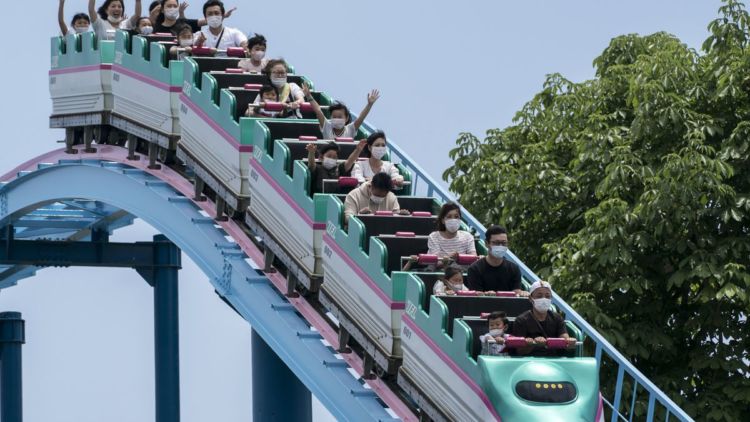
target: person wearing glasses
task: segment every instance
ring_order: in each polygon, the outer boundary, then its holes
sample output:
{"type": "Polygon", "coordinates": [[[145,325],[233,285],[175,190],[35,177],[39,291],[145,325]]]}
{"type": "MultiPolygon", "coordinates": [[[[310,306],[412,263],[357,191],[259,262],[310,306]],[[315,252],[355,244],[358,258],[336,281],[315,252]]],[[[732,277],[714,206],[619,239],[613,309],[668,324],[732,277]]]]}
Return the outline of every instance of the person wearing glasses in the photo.
{"type": "Polygon", "coordinates": [[[521,289],[521,273],[519,267],[514,263],[505,258],[508,250],[508,235],[506,229],[493,224],[485,233],[485,243],[489,251],[488,255],[472,264],[468,269],[467,283],[470,290],[481,291],[492,294],[501,291],[512,291],[522,297],[527,297],[529,293],[521,289]]]}
{"type": "MultiPolygon", "coordinates": [[[[303,89],[297,84],[292,82],[288,82],[288,67],[286,63],[283,59],[274,59],[269,61],[264,70],[264,74],[268,77],[272,86],[277,89],[278,97],[278,102],[284,103],[286,107],[284,115],[291,118],[302,118],[299,110],[300,106],[305,100],[305,95],[303,89]]],[[[260,101],[257,96],[254,105],[260,101]]]]}

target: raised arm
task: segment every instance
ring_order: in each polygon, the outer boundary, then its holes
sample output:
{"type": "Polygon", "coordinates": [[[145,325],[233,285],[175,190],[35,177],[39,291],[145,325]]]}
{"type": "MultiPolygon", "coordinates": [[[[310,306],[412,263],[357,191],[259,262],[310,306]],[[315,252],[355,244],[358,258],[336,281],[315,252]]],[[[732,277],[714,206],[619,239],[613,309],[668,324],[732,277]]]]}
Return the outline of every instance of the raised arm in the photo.
{"type": "Polygon", "coordinates": [[[65,21],[64,10],[64,6],[65,0],[60,0],[59,2],[58,13],[58,22],[61,32],[63,36],[67,35],[68,31],[68,29],[67,25],[65,21]]]}
{"type": "Polygon", "coordinates": [[[156,25],[158,17],[161,12],[161,5],[156,5],[151,11],[149,15],[149,18],[152,24],[152,25],[156,25]]]}
{"type": "Polygon", "coordinates": [[[92,24],[98,20],[98,16],[96,7],[95,2],[97,0],[89,0],[88,4],[88,8],[90,20],[92,24]]]}
{"type": "Polygon", "coordinates": [[[367,143],[366,139],[361,139],[356,148],[352,152],[347,159],[345,163],[345,170],[350,173],[352,169],[355,165],[362,151],[365,147],[367,143]]]}
{"type": "MultiPolygon", "coordinates": [[[[322,131],[324,124],[325,126],[326,118],[317,102],[311,94],[309,85],[305,81],[302,88],[305,98],[305,100],[309,102],[315,113],[318,119],[321,130],[322,131]]],[[[347,159],[347,166],[349,166],[349,162],[347,159]]]]}
{"type": "Polygon", "coordinates": [[[317,147],[315,143],[310,143],[306,145],[306,149],[308,153],[308,168],[312,171],[314,171],[317,165],[315,160],[316,156],[317,147]]]}
{"type": "Polygon", "coordinates": [[[140,20],[142,12],[142,0],[135,0],[135,8],[134,15],[130,18],[130,22],[131,26],[133,29],[137,29],[138,21],[140,20]]]}
{"type": "Polygon", "coordinates": [[[355,130],[359,130],[360,127],[363,123],[370,111],[374,103],[378,100],[380,95],[379,90],[375,89],[370,92],[367,99],[367,104],[361,112],[355,121],[354,126],[355,130]]]}

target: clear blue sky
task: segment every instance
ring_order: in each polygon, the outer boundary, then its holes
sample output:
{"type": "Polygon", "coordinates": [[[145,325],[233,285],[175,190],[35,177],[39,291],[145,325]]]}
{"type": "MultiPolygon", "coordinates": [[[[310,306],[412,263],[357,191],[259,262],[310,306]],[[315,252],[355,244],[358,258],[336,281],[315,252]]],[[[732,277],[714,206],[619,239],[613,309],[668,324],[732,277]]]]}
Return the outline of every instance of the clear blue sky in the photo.
{"type": "MultiPolygon", "coordinates": [[[[264,34],[269,40],[269,55],[285,57],[324,90],[358,110],[364,105],[368,89],[379,88],[383,95],[368,119],[403,147],[436,179],[450,163],[447,153],[460,132],[469,131],[481,136],[488,129],[507,126],[515,112],[540,88],[546,74],[558,72],[577,82],[593,76],[592,61],[615,35],[669,31],[691,47],[698,48],[707,35],[706,24],[715,17],[720,1],[630,0],[453,2],[420,0],[363,2],[290,0],[283,2],[227,2],[240,7],[227,25],[264,34]]],[[[130,270],[50,269],[0,294],[0,311],[22,311],[27,322],[27,344],[24,349],[25,415],[28,422],[153,421],[153,367],[152,296],[149,286],[130,270]]],[[[180,296],[181,318],[182,421],[247,421],[251,418],[249,327],[217,298],[203,274],[185,258],[180,296]]],[[[1,119],[5,149],[0,157],[0,171],[6,172],[21,162],[59,146],[55,141],[63,137],[62,131],[47,129],[50,106],[47,81],[49,65],[49,37],[57,33],[55,0],[4,3],[6,22],[0,30],[6,45],[6,61],[0,68],[1,80],[5,81],[1,119]],[[33,28],[20,17],[34,16],[33,28]]],[[[114,237],[119,241],[149,240],[153,230],[141,224],[114,237]]],[[[86,8],[85,0],[67,0],[67,17],[86,8]]],[[[194,0],[187,13],[197,17],[202,3],[194,0]]],[[[317,420],[330,420],[325,410],[316,409],[317,420]]],[[[132,14],[133,0],[126,0],[126,11],[132,14]]]]}

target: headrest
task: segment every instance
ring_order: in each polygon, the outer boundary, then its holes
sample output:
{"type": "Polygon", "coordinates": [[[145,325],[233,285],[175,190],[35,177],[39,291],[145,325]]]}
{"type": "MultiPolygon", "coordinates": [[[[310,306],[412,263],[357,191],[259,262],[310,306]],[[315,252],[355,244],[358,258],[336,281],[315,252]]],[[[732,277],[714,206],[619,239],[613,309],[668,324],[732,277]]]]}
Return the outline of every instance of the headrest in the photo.
{"type": "Polygon", "coordinates": [[[395,233],[396,237],[414,237],[416,236],[414,232],[400,231],[395,233]]]}
{"type": "Polygon", "coordinates": [[[240,68],[228,68],[224,71],[229,74],[240,74],[244,73],[244,70],[240,68]]]}
{"type": "Polygon", "coordinates": [[[300,141],[309,141],[313,142],[318,140],[319,139],[315,136],[299,136],[298,139],[300,141]]]}
{"type": "Polygon", "coordinates": [[[308,113],[313,111],[312,105],[308,102],[305,102],[300,104],[300,108],[301,112],[303,112],[308,113]]]}
{"type": "Polygon", "coordinates": [[[377,216],[394,216],[393,211],[381,210],[383,211],[376,211],[375,214],[377,216]]]}
{"type": "Polygon", "coordinates": [[[259,90],[261,89],[263,85],[261,84],[245,84],[244,87],[245,90],[259,90]]]}
{"type": "Polygon", "coordinates": [[[432,213],[431,212],[423,211],[415,211],[411,213],[411,216],[416,217],[431,217],[432,215],[432,213]]]}
{"type": "Polygon", "coordinates": [[[496,293],[495,291],[495,296],[500,297],[517,297],[517,295],[515,292],[511,291],[497,291],[496,293]]]}
{"type": "Polygon", "coordinates": [[[478,256],[475,255],[459,254],[456,259],[456,263],[460,265],[470,265],[474,263],[474,262],[478,260],[478,256]]]}
{"type": "Polygon", "coordinates": [[[153,33],[149,36],[160,37],[175,37],[174,34],[173,34],[169,32],[156,32],[158,33],[153,33]]]}
{"type": "Polygon", "coordinates": [[[418,257],[418,264],[422,265],[437,264],[438,260],[438,256],[433,254],[419,254],[418,257]]]}
{"type": "Polygon", "coordinates": [[[461,290],[454,292],[459,296],[480,296],[480,292],[474,291],[475,290],[470,290],[462,291],[461,290]]]}
{"type": "Polygon", "coordinates": [[[338,182],[339,187],[354,187],[358,186],[358,179],[354,177],[339,177],[338,182]]]}
{"type": "Polygon", "coordinates": [[[240,47],[228,47],[226,53],[228,57],[237,57],[244,58],[245,56],[245,52],[244,48],[240,47]]]}
{"type": "Polygon", "coordinates": [[[335,140],[337,142],[353,142],[353,138],[349,137],[336,137],[335,140]]]}

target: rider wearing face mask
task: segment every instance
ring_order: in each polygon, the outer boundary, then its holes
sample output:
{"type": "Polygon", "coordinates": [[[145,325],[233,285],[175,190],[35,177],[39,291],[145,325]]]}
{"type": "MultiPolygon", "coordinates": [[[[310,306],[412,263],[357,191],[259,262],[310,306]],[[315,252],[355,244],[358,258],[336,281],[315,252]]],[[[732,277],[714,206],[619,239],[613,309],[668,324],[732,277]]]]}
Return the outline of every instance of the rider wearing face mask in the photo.
{"type": "Polygon", "coordinates": [[[349,110],[343,103],[337,102],[329,106],[330,119],[326,118],[315,98],[311,94],[310,87],[305,83],[303,89],[305,96],[305,100],[310,103],[318,119],[321,131],[324,139],[347,138],[355,138],[358,132],[360,127],[369,113],[373,105],[378,99],[380,95],[379,90],[372,90],[367,97],[367,104],[360,113],[356,120],[352,121],[349,110]]]}
{"type": "MultiPolygon", "coordinates": [[[[220,50],[225,50],[232,47],[238,47],[247,48],[248,42],[247,36],[237,29],[224,26],[224,20],[226,12],[223,2],[216,0],[208,0],[203,7],[203,11],[207,25],[202,28],[201,31],[196,33],[194,41],[196,46],[203,46],[220,50]]],[[[226,56],[225,52],[220,54],[226,56]]]]}
{"type": "Polygon", "coordinates": [[[117,29],[130,30],[134,29],[138,21],[141,17],[141,0],[135,0],[135,8],[134,15],[128,19],[125,14],[124,0],[107,0],[97,9],[95,5],[95,0],[89,0],[88,8],[93,28],[99,40],[113,40],[117,29]]]}
{"type": "Polygon", "coordinates": [[[81,34],[89,31],[91,22],[90,17],[84,13],[76,13],[71,20],[70,27],[66,24],[65,19],[64,4],[66,0],[60,0],[58,10],[58,21],[61,33],[64,36],[70,34],[81,34]]]}
{"type": "Polygon", "coordinates": [[[334,142],[330,142],[322,146],[320,151],[321,159],[320,163],[316,162],[315,156],[317,149],[316,143],[311,143],[306,146],[308,153],[308,167],[311,173],[312,185],[312,193],[319,193],[323,191],[323,181],[326,179],[337,179],[340,177],[350,176],[352,168],[359,154],[357,151],[351,153],[346,162],[338,163],[339,146],[334,142]]]}
{"type": "Polygon", "coordinates": [[[246,58],[239,61],[238,67],[243,69],[245,72],[254,73],[261,73],[270,60],[266,57],[267,41],[263,35],[255,34],[254,36],[248,39],[247,47],[245,52],[246,58]]]}
{"type": "Polygon", "coordinates": [[[382,160],[386,153],[386,135],[381,130],[370,135],[367,140],[367,148],[364,154],[369,158],[356,164],[351,175],[361,181],[369,180],[377,173],[385,173],[389,175],[396,186],[400,186],[404,180],[395,164],[391,162],[382,160]]]}
{"type": "MultiPolygon", "coordinates": [[[[443,205],[437,217],[437,230],[431,233],[428,237],[428,249],[427,254],[437,256],[439,260],[437,265],[432,264],[427,266],[426,271],[433,271],[438,268],[449,264],[456,259],[459,254],[472,255],[476,255],[474,236],[468,232],[460,230],[462,224],[460,207],[456,203],[448,202],[443,205]]],[[[409,270],[415,265],[419,257],[413,254],[403,268],[404,271],[409,270]]],[[[457,264],[453,264],[465,271],[467,266],[461,266],[457,264]]]]}
{"type": "Polygon", "coordinates": [[[383,173],[379,173],[374,176],[372,180],[351,191],[347,196],[345,202],[345,217],[347,222],[352,215],[363,214],[372,214],[378,211],[391,211],[403,215],[409,215],[410,211],[401,209],[396,196],[392,191],[392,182],[389,176],[383,173]]]}
{"type": "Polygon", "coordinates": [[[526,338],[527,346],[516,350],[518,355],[546,356],[559,356],[565,353],[564,349],[551,350],[544,347],[547,338],[567,338],[569,348],[576,347],[576,339],[569,336],[566,330],[564,320],[558,313],[551,311],[552,297],[551,285],[547,282],[539,280],[533,283],[530,289],[530,294],[529,298],[532,304],[532,309],[520,314],[514,322],[512,332],[513,336],[526,338]]]}
{"type": "Polygon", "coordinates": [[[521,290],[521,273],[519,267],[514,263],[505,258],[508,250],[508,237],[507,232],[504,228],[495,225],[487,229],[485,236],[485,244],[489,252],[485,258],[477,261],[468,268],[468,285],[471,290],[482,291],[490,293],[501,291],[513,291],[520,296],[528,296],[528,292],[521,290]]]}

